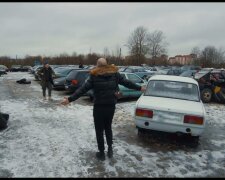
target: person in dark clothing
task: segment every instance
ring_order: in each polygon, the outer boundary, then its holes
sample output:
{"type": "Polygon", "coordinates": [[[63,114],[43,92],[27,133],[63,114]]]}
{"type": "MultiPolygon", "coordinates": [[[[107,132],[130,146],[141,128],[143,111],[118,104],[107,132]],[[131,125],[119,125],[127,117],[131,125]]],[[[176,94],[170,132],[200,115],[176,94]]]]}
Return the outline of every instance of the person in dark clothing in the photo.
{"type": "Polygon", "coordinates": [[[111,125],[115,110],[115,105],[117,102],[117,98],[116,94],[118,90],[118,84],[125,86],[132,89],[144,91],[146,87],[141,87],[122,77],[118,72],[118,67],[112,65],[108,65],[106,59],[100,58],[97,62],[97,67],[90,71],[90,75],[87,81],[69,97],[65,97],[61,104],[66,105],[73,101],[77,100],[82,95],[88,91],[88,90],[93,89],[94,98],[93,103],[94,101],[93,115],[96,134],[97,143],[99,152],[96,153],[96,157],[101,160],[105,160],[105,156],[104,149],[105,151],[104,142],[104,138],[103,134],[105,130],[105,132],[108,149],[107,155],[110,159],[113,155],[113,151],[112,147],[113,141],[113,137],[111,125]]]}
{"type": "Polygon", "coordinates": [[[79,64],[79,68],[84,68],[83,64],[82,63],[81,61],[79,64]]]}
{"type": "Polygon", "coordinates": [[[41,78],[41,83],[43,95],[44,100],[46,100],[46,89],[48,89],[48,99],[51,100],[51,94],[53,82],[53,76],[55,76],[55,73],[46,61],[44,64],[44,67],[39,70],[38,73],[38,74],[41,78]]]}

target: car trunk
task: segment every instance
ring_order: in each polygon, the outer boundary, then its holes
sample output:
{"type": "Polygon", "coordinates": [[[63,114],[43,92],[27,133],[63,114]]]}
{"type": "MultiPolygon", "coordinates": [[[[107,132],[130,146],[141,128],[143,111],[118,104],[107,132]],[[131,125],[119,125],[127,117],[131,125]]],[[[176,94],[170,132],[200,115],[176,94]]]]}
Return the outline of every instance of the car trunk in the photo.
{"type": "Polygon", "coordinates": [[[146,109],[153,110],[153,121],[158,121],[168,123],[183,123],[184,114],[185,115],[191,115],[202,116],[204,115],[204,111],[201,103],[193,101],[189,101],[185,100],[168,98],[156,97],[146,96],[142,96],[139,100],[136,107],[146,109]]]}

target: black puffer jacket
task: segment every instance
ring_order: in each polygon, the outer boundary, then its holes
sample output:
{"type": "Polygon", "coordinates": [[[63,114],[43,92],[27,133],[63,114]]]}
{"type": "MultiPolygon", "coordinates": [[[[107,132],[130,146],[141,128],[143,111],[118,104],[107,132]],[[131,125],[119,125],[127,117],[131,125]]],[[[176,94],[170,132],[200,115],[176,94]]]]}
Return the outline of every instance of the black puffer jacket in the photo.
{"type": "Polygon", "coordinates": [[[42,68],[38,71],[38,75],[41,77],[41,81],[42,83],[47,82],[51,82],[53,85],[53,77],[51,76],[55,75],[55,73],[51,67],[46,68],[44,67],[42,68]]]}
{"type": "Polygon", "coordinates": [[[111,65],[107,65],[107,66],[98,67],[92,70],[91,70],[89,79],[77,90],[76,89],[75,93],[68,98],[69,102],[74,101],[80,97],[82,95],[91,89],[93,89],[94,97],[94,104],[97,105],[115,105],[117,101],[117,97],[116,97],[115,93],[118,89],[118,84],[120,84],[128,88],[137,90],[141,90],[141,86],[139,86],[126,79],[123,78],[118,72],[118,68],[115,66],[111,65]]]}

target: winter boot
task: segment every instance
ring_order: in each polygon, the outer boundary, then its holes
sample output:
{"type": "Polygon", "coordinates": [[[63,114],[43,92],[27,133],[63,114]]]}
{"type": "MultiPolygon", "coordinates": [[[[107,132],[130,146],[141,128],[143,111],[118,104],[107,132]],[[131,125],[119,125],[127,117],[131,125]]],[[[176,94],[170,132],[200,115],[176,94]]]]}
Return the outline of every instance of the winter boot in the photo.
{"type": "Polygon", "coordinates": [[[108,147],[108,151],[107,154],[109,158],[112,158],[113,156],[113,152],[112,147],[108,147]]]}
{"type": "Polygon", "coordinates": [[[96,158],[102,161],[106,160],[105,159],[105,153],[103,152],[97,152],[96,154],[96,158]]]}

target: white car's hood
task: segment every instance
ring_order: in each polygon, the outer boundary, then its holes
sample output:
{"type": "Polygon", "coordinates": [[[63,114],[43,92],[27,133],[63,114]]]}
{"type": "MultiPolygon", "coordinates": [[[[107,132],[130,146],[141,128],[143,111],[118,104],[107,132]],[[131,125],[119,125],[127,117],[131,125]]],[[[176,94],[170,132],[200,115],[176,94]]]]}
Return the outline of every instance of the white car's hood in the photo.
{"type": "Polygon", "coordinates": [[[205,113],[204,107],[202,103],[202,102],[189,101],[185,100],[176,99],[168,98],[157,97],[145,96],[142,95],[137,102],[137,107],[155,110],[159,110],[166,111],[181,113],[196,115],[204,115],[205,113]]]}

